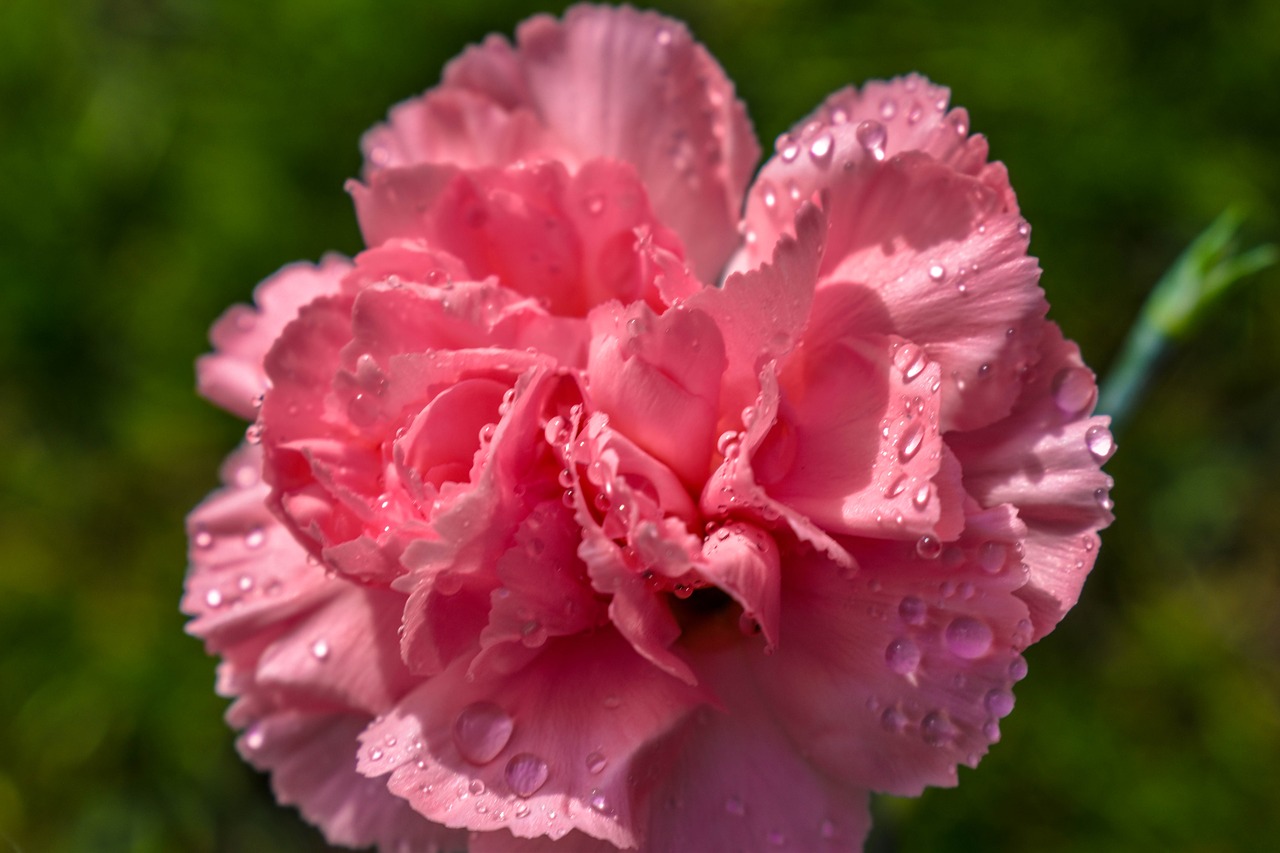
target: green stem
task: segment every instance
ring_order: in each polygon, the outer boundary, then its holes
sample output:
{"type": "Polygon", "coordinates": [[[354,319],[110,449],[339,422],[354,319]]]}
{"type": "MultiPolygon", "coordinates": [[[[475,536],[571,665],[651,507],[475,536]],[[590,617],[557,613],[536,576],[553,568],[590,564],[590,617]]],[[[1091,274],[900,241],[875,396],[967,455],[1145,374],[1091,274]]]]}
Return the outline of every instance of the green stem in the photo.
{"type": "Polygon", "coordinates": [[[1186,339],[1209,306],[1234,283],[1275,263],[1280,255],[1275,245],[1265,245],[1237,254],[1236,235],[1244,218],[1238,209],[1230,208],[1221,215],[1193,241],[1158,282],[1145,303],[1102,387],[1098,406],[1099,412],[1112,416],[1114,432],[1124,424],[1141,399],[1169,345],[1186,339]]]}

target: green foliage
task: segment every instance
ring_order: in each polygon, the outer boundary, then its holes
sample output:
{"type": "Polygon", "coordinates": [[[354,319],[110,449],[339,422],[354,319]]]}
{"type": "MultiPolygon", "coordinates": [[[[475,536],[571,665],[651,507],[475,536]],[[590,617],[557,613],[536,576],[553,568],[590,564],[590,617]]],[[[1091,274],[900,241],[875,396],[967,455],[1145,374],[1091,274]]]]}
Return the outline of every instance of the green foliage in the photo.
{"type": "MultiPolygon", "coordinates": [[[[0,560],[0,846],[40,852],[324,850],[318,834],[271,800],[266,781],[235,757],[207,659],[176,611],[185,560],[184,513],[215,485],[215,470],[244,427],[194,397],[192,367],[213,318],[283,263],[360,245],[342,180],[358,171],[357,137],[395,102],[436,83],[443,63],[468,43],[562,4],[339,0],[5,0],[0,9],[0,560]]],[[[1280,575],[1274,531],[1280,528],[1280,282],[1273,266],[1252,287],[1231,289],[1155,380],[1111,464],[1118,518],[1079,608],[1037,648],[1002,743],[956,790],[880,802],[871,850],[1263,850],[1280,835],[1280,575]]],[[[1154,282],[1205,224],[1233,203],[1249,211],[1243,246],[1274,239],[1280,220],[1279,4],[1267,0],[1215,3],[979,1],[956,5],[909,0],[674,0],[656,5],[688,21],[737,82],[766,145],[836,87],[916,69],[949,86],[1012,173],[1056,318],[1097,369],[1105,368],[1154,282]]]]}

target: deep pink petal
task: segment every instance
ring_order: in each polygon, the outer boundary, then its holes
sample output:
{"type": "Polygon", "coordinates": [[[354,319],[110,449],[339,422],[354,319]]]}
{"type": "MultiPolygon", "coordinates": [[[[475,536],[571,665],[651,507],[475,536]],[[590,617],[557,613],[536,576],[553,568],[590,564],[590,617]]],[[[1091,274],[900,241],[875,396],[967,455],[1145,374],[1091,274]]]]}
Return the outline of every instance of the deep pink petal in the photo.
{"type": "Polygon", "coordinates": [[[592,635],[592,643],[549,639],[540,655],[517,673],[467,680],[460,665],[425,683],[363,734],[358,770],[373,778],[390,773],[388,788],[430,819],[448,826],[485,830],[506,829],[518,836],[560,838],[575,829],[619,846],[636,846],[646,816],[638,813],[631,779],[637,754],[660,739],[705,697],[642,660],[614,631],[604,629],[592,635]]]}
{"type": "Polygon", "coordinates": [[[241,304],[228,309],[211,330],[210,337],[216,352],[201,357],[197,363],[198,389],[202,395],[233,413],[247,419],[256,418],[256,404],[270,384],[263,368],[264,357],[284,327],[295,318],[299,309],[315,299],[338,292],[342,277],[350,270],[350,262],[338,255],[327,255],[318,266],[299,262],[285,267],[259,285],[254,294],[256,309],[241,304]]]}

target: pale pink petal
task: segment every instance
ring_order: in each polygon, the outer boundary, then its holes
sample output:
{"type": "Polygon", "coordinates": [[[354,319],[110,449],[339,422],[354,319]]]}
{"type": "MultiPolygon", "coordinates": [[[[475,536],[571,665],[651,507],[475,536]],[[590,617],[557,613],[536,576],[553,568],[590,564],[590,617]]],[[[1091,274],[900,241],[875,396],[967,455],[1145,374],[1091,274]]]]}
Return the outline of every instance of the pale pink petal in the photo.
{"type": "Polygon", "coordinates": [[[373,130],[365,143],[369,170],[420,162],[455,162],[462,166],[499,165],[551,155],[573,167],[597,156],[627,162],[636,167],[660,218],[679,234],[701,279],[714,280],[738,240],[735,228],[743,191],[759,155],[750,124],[721,68],[678,22],[628,8],[576,6],[560,22],[546,16],[529,20],[518,29],[516,49],[497,37],[469,50],[448,66],[442,87],[425,95],[423,107],[401,106],[390,115],[390,126],[373,130]],[[507,113],[505,117],[474,97],[444,98],[454,91],[485,98],[507,113]],[[529,126],[528,113],[549,131],[555,143],[529,126]]]}
{"type": "Polygon", "coordinates": [[[618,849],[615,845],[605,840],[593,838],[580,831],[574,831],[560,838],[553,840],[547,837],[529,838],[518,838],[506,829],[495,831],[484,831],[472,832],[469,839],[468,853],[615,853],[618,849]]]}
{"type": "Polygon", "coordinates": [[[1013,414],[988,428],[948,438],[964,470],[965,488],[986,506],[1007,503],[1015,508],[1028,529],[1025,559],[1030,570],[1027,585],[1020,593],[1031,608],[1037,639],[1050,631],[1077,600],[1086,577],[1096,558],[1097,532],[1112,522],[1111,479],[1099,468],[1115,450],[1105,417],[1090,417],[1097,396],[1093,373],[1082,364],[1076,344],[1064,341],[1056,324],[1046,324],[1040,362],[1033,368],[1013,414]]]}
{"type": "Polygon", "coordinates": [[[239,304],[227,310],[211,330],[210,337],[216,352],[201,357],[197,363],[198,390],[202,395],[236,415],[249,419],[256,417],[256,404],[270,384],[263,368],[264,357],[284,327],[293,320],[300,308],[317,298],[338,292],[342,277],[350,270],[350,262],[338,255],[326,255],[319,265],[299,263],[286,266],[259,285],[254,294],[255,308],[239,304]]]}
{"type": "Polygon", "coordinates": [[[363,734],[358,769],[372,778],[389,774],[388,788],[430,819],[443,825],[489,831],[504,828],[521,837],[559,839],[575,829],[625,848],[637,845],[646,815],[639,812],[632,778],[638,754],[659,740],[705,697],[643,661],[616,633],[606,628],[594,634],[590,643],[550,638],[538,657],[516,673],[468,680],[457,665],[421,686],[363,734]]]}
{"type": "Polygon", "coordinates": [[[251,724],[237,742],[242,755],[253,765],[272,774],[272,788],[280,803],[296,806],[306,819],[320,827],[331,844],[359,847],[375,845],[384,850],[445,851],[458,849],[464,842],[465,834],[434,824],[412,810],[406,802],[390,793],[380,781],[368,779],[356,772],[355,759],[359,734],[371,721],[367,715],[311,711],[301,708],[268,712],[251,724]]]}
{"type": "Polygon", "coordinates": [[[759,625],[770,653],[779,643],[781,568],[777,545],[764,530],[739,522],[729,522],[707,537],[697,571],[700,576],[728,594],[742,607],[743,616],[759,625]]]}
{"type": "MultiPolygon", "coordinates": [[[[725,710],[699,709],[663,749],[652,750],[639,776],[654,778],[649,824],[643,849],[681,851],[746,850],[859,851],[870,825],[867,792],[820,768],[810,755],[821,746],[810,741],[798,741],[774,719],[770,691],[760,688],[754,666],[763,655],[748,654],[741,645],[727,645],[698,655],[698,669],[715,691],[725,710]]],[[[852,714],[854,709],[842,708],[839,713],[852,714]]]]}
{"type": "Polygon", "coordinates": [[[587,374],[591,404],[608,415],[615,427],[678,474],[688,485],[704,482],[714,444],[720,384],[725,365],[724,345],[716,324],[705,312],[677,307],[657,317],[646,305],[635,303],[625,308],[614,303],[598,307],[590,316],[592,333],[587,374]]]}
{"type": "Polygon", "coordinates": [[[1018,653],[1032,640],[1026,607],[1014,592],[1024,581],[1012,555],[1017,528],[1008,522],[997,538],[990,538],[1001,519],[987,518],[984,531],[923,558],[909,543],[852,541],[860,572],[852,578],[816,554],[790,556],[783,579],[781,643],[775,655],[751,658],[759,690],[767,697],[771,715],[820,772],[849,786],[905,795],[918,795],[926,785],[954,786],[956,763],[975,764],[998,735],[998,720],[1012,708],[1011,684],[1026,673],[1018,653]]]}

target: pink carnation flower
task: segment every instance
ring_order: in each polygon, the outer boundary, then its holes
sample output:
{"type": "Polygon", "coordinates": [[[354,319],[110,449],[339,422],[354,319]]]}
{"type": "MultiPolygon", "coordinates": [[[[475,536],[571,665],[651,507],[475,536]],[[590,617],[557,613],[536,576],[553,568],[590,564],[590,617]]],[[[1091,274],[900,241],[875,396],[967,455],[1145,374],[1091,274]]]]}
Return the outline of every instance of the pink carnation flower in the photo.
{"type": "Polygon", "coordinates": [[[943,89],[915,75],[838,92],[782,139],[748,191],[758,152],[746,114],[719,66],[679,23],[629,8],[582,7],[522,24],[513,45],[495,36],[447,65],[441,86],[399,106],[364,138],[365,177],[348,185],[368,248],[355,258],[286,267],[218,321],[198,375],[202,394],[254,423],[223,471],[224,484],[190,515],[189,629],[222,659],[218,679],[241,754],[334,843],[387,849],[578,850],[858,849],[869,829],[868,792],[908,795],[955,783],[957,763],[975,764],[995,740],[1026,666],[1020,652],[1050,631],[1076,600],[1110,516],[1107,419],[1092,416],[1096,380],[1051,321],[1008,175],[943,89]]]}

